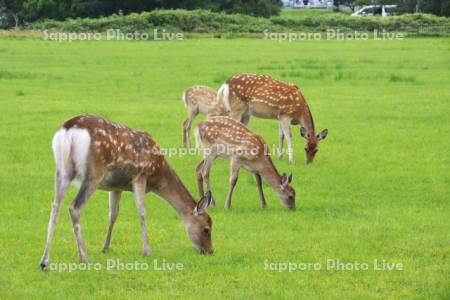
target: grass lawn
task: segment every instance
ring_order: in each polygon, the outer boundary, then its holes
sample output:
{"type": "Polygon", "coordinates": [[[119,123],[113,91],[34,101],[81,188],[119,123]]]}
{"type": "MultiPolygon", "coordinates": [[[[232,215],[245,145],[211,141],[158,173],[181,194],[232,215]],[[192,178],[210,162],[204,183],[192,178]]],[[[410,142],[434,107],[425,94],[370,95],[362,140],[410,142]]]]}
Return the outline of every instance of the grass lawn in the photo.
{"type": "MultiPolygon", "coordinates": [[[[17,298],[133,298],[184,296],[188,298],[321,298],[325,299],[372,298],[388,299],[409,298],[445,299],[449,297],[450,245],[450,143],[449,39],[407,39],[403,41],[308,41],[285,43],[255,39],[198,39],[173,42],[120,42],[102,41],[62,43],[29,38],[13,39],[0,39],[0,99],[1,103],[0,150],[0,256],[0,299],[17,298]],[[98,114],[131,127],[148,131],[162,147],[182,146],[181,125],[187,113],[181,101],[181,90],[194,84],[205,84],[218,88],[229,76],[243,71],[267,73],[299,85],[309,103],[318,129],[329,128],[329,136],[321,144],[314,164],[305,166],[303,146],[298,127],[294,127],[295,166],[273,159],[280,172],[294,172],[294,186],[297,192],[297,212],[287,211],[266,184],[265,191],[269,207],[265,210],[259,209],[258,192],[251,175],[241,170],[231,211],[223,210],[228,181],[228,161],[216,160],[211,175],[213,192],[219,205],[209,211],[213,221],[213,240],[216,251],[213,256],[199,256],[192,246],[175,211],[163,200],[150,193],[147,197],[148,228],[154,256],[145,258],[140,255],[142,246],[139,222],[131,193],[124,194],[109,253],[100,252],[107,226],[108,206],[107,192],[97,191],[83,210],[81,222],[90,262],[103,264],[102,271],[41,272],[38,266],[44,246],[53,193],[54,164],[50,144],[53,134],[63,120],[80,113],[98,114]],[[321,270],[283,271],[265,270],[265,263],[319,263],[321,270]],[[107,259],[150,264],[149,271],[105,270],[107,259]],[[339,260],[346,263],[368,263],[368,271],[327,269],[327,260],[339,260]],[[153,269],[154,260],[183,264],[183,271],[158,271],[153,269]],[[374,271],[373,260],[403,264],[403,270],[374,271]]],[[[50,261],[54,263],[77,263],[78,257],[68,207],[77,190],[72,187],[64,202],[55,232],[50,261]]],[[[197,156],[167,157],[192,194],[197,198],[194,170],[201,158],[197,156]]],[[[277,122],[252,118],[249,127],[262,134],[269,144],[277,143],[277,122]]]]}

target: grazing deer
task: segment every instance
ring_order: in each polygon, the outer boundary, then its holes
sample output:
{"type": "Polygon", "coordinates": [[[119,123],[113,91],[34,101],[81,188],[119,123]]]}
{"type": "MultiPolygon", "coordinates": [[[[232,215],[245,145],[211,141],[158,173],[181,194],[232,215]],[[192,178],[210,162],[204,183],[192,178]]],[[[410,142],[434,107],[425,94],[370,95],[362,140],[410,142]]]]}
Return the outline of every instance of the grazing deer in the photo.
{"type": "Polygon", "coordinates": [[[294,125],[301,124],[300,134],[306,139],[305,153],[306,151],[306,162],[311,164],[318,150],[318,142],[325,139],[328,133],[327,128],[318,134],[316,134],[313,118],[304,97],[297,86],[281,81],[266,75],[244,73],[232,77],[223,84],[219,90],[218,94],[223,93],[223,98],[225,106],[233,119],[242,121],[246,126],[249,121],[250,115],[261,118],[272,119],[279,119],[279,146],[278,151],[279,157],[281,160],[284,136],[287,138],[288,148],[289,163],[294,163],[290,125],[294,125]]]}
{"type": "Polygon", "coordinates": [[[88,258],[82,236],[80,221],[80,211],[84,205],[96,189],[101,189],[109,191],[109,227],[102,251],[108,251],[113,227],[119,211],[119,203],[122,191],[133,191],[140,220],[143,242],[143,253],[146,257],[151,254],[146,225],[146,214],[144,200],[145,193],[154,192],[169,202],[179,214],[191,240],[200,253],[212,253],[211,230],[212,222],[206,211],[211,199],[210,193],[196,203],[181,181],[160,152],[157,144],[147,133],[133,130],[96,116],[80,115],[64,122],[54,135],[52,145],[56,164],[55,187],[55,196],[48,226],[48,232],[46,246],[40,263],[41,269],[47,269],[49,261],[49,250],[61,203],[72,180],[80,186],[78,193],[69,208],[81,262],[86,262],[88,258]]]}
{"type": "Polygon", "coordinates": [[[221,156],[231,161],[231,168],[230,183],[224,208],[229,209],[231,206],[232,193],[237,182],[239,169],[242,167],[254,174],[259,193],[260,201],[262,208],[266,207],[266,202],[263,191],[261,178],[264,178],[277,194],[284,205],[291,209],[295,209],[295,191],[290,185],[292,178],[292,174],[288,176],[279,174],[272,161],[269,152],[268,147],[262,137],[249,130],[245,125],[225,116],[218,116],[207,119],[199,124],[196,133],[197,141],[203,150],[204,154],[204,159],[197,167],[197,172],[198,186],[200,195],[204,194],[203,185],[205,183],[208,191],[210,191],[209,176],[212,163],[217,156],[221,156]]]}
{"type": "Polygon", "coordinates": [[[190,131],[191,125],[194,119],[199,113],[208,116],[215,116],[226,115],[226,111],[221,96],[218,95],[216,90],[206,86],[196,85],[189,88],[183,92],[182,99],[185,105],[188,109],[188,116],[183,123],[183,141],[184,147],[189,148],[191,147],[190,138],[190,131]]]}

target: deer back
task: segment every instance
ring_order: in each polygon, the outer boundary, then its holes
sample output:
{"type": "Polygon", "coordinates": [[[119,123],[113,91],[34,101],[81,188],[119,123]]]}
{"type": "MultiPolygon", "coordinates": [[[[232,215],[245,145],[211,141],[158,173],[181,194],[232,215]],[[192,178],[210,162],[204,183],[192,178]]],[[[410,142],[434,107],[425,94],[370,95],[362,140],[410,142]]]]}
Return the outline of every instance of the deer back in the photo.
{"type": "Polygon", "coordinates": [[[268,148],[266,143],[261,136],[251,131],[243,124],[225,116],[214,116],[200,123],[198,127],[198,137],[202,146],[211,150],[212,149],[217,152],[216,154],[227,157],[233,157],[245,160],[253,160],[265,155],[268,148]]]}
{"type": "Polygon", "coordinates": [[[287,83],[266,75],[243,73],[230,78],[227,82],[229,86],[229,92],[231,96],[258,108],[263,109],[270,110],[272,115],[280,116],[281,115],[294,115],[305,108],[306,103],[304,98],[297,86],[287,83]]]}
{"type": "Polygon", "coordinates": [[[142,175],[151,176],[160,172],[165,163],[165,158],[161,153],[159,147],[148,133],[134,130],[122,125],[118,124],[97,116],[85,115],[79,115],[63,123],[62,127],[68,130],[72,128],[82,129],[86,129],[90,136],[89,162],[107,169],[117,169],[122,170],[133,176],[142,175]]]}
{"type": "Polygon", "coordinates": [[[217,91],[212,88],[207,86],[195,85],[188,89],[184,93],[184,100],[187,106],[189,106],[197,108],[199,112],[205,115],[211,116],[218,115],[224,115],[226,112],[221,95],[218,99],[217,91]]]}

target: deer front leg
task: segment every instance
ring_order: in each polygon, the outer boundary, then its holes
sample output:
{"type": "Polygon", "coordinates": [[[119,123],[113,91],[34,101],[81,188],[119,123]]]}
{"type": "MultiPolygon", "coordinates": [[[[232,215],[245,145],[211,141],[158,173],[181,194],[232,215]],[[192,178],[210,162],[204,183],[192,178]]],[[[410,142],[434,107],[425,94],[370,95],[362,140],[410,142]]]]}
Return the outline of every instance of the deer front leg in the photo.
{"type": "MultiPolygon", "coordinates": [[[[203,164],[201,168],[201,173],[203,181],[206,185],[206,187],[207,191],[211,191],[209,178],[210,176],[210,172],[214,158],[211,154],[210,156],[205,157],[203,164]]],[[[214,199],[211,197],[210,207],[215,207],[216,203],[214,199]]]]}
{"type": "Polygon", "coordinates": [[[108,251],[110,244],[111,237],[113,229],[113,227],[117,218],[119,210],[119,204],[121,196],[121,192],[119,191],[111,191],[109,194],[109,225],[108,230],[103,247],[102,251],[104,252],[108,251]]]}
{"type": "Polygon", "coordinates": [[[144,201],[146,189],[146,181],[141,179],[140,179],[133,182],[133,191],[136,205],[137,209],[140,219],[141,227],[143,242],[143,256],[151,256],[151,249],[149,244],[148,233],[147,235],[146,214],[145,205],[144,201]]]}
{"type": "Polygon", "coordinates": [[[199,193],[200,198],[202,198],[204,195],[203,180],[202,169],[204,162],[204,160],[202,160],[198,165],[196,168],[197,182],[199,193]]]}
{"type": "Polygon", "coordinates": [[[292,137],[291,133],[290,124],[291,123],[290,119],[284,119],[280,121],[281,127],[285,137],[286,137],[287,142],[288,146],[288,150],[289,164],[294,164],[294,160],[292,144],[292,137]]]}
{"type": "Polygon", "coordinates": [[[231,161],[230,174],[230,182],[228,191],[225,204],[225,209],[230,209],[231,205],[231,200],[233,191],[238,179],[238,175],[240,167],[240,165],[237,161],[233,160],[231,161]]]}
{"type": "Polygon", "coordinates": [[[44,252],[40,262],[40,266],[42,270],[46,270],[48,268],[49,260],[49,254],[52,238],[59,213],[61,203],[67,191],[68,187],[70,183],[70,178],[66,176],[62,175],[60,171],[57,171],[55,175],[55,197],[53,203],[49,221],[48,226],[47,238],[44,252]]]}
{"type": "Polygon", "coordinates": [[[247,110],[242,116],[241,118],[241,122],[248,127],[249,122],[250,118],[250,114],[247,110]]]}
{"type": "Polygon", "coordinates": [[[279,141],[278,154],[278,158],[281,160],[283,156],[283,149],[284,137],[283,130],[280,122],[279,125],[279,141]]]}
{"type": "Polygon", "coordinates": [[[264,194],[262,186],[262,180],[260,175],[258,174],[254,174],[255,176],[256,181],[258,189],[259,194],[260,202],[262,208],[266,208],[267,206],[267,205],[264,194]]]}

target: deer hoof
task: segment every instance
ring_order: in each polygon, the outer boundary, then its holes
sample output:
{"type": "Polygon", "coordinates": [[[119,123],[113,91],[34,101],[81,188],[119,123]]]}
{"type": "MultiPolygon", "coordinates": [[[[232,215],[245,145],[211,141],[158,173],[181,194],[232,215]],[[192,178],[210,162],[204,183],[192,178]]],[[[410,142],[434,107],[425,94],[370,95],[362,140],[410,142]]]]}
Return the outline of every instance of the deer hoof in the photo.
{"type": "Polygon", "coordinates": [[[48,265],[49,265],[48,261],[41,261],[40,263],[40,267],[42,271],[47,271],[48,269],[48,265]]]}
{"type": "Polygon", "coordinates": [[[143,252],[143,256],[145,257],[153,255],[152,254],[150,249],[145,249],[143,252]]]}

